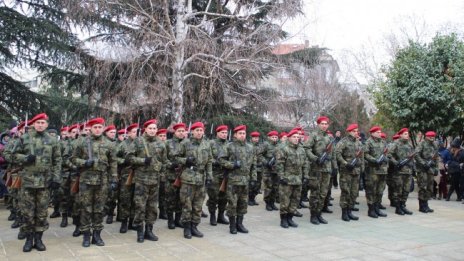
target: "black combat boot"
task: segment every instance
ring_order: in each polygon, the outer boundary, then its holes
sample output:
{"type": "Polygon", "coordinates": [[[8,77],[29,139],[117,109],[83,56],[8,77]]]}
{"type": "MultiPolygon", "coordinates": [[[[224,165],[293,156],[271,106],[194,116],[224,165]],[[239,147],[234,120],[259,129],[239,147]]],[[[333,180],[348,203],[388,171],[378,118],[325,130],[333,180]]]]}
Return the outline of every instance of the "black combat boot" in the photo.
{"type": "Polygon", "coordinates": [[[244,227],[243,222],[244,217],[243,215],[239,215],[238,217],[237,215],[237,231],[241,233],[248,233],[249,231],[244,227]]]}
{"type": "Polygon", "coordinates": [[[368,216],[372,218],[378,218],[378,216],[376,212],[375,213],[375,209],[373,205],[374,204],[368,204],[368,216]]]}
{"type": "Polygon", "coordinates": [[[419,199],[419,211],[423,213],[428,213],[428,212],[425,206],[424,201],[419,199]]]}
{"type": "Polygon", "coordinates": [[[159,215],[159,219],[162,219],[167,220],[168,216],[167,218],[167,214],[165,208],[166,207],[160,207],[159,211],[160,209],[159,215]]]}
{"type": "Polygon", "coordinates": [[[50,218],[56,218],[61,216],[60,212],[59,211],[59,206],[54,206],[54,210],[50,216],[50,218]]]}
{"type": "Polygon", "coordinates": [[[94,230],[93,233],[92,238],[92,242],[90,243],[95,244],[98,246],[104,246],[105,244],[101,237],[101,230],[94,230]]]}
{"type": "Polygon", "coordinates": [[[321,211],[321,212],[326,213],[333,213],[333,211],[328,208],[328,205],[325,205],[321,211]]]}
{"type": "Polygon", "coordinates": [[[268,211],[272,211],[273,209],[270,202],[268,201],[264,202],[266,203],[265,209],[268,211]]]}
{"type": "Polygon", "coordinates": [[[287,220],[288,224],[290,227],[294,227],[294,228],[298,227],[298,224],[296,223],[292,220],[293,216],[292,214],[287,214],[287,220]]]}
{"type": "Polygon", "coordinates": [[[217,219],[217,223],[221,224],[225,224],[225,225],[229,224],[229,220],[225,217],[224,212],[224,210],[219,210],[217,219]]]}
{"type": "Polygon", "coordinates": [[[62,214],[62,220],[60,224],[60,227],[67,227],[68,225],[68,215],[66,212],[62,214]]]}
{"type": "Polygon", "coordinates": [[[289,228],[288,220],[287,218],[287,214],[280,214],[281,222],[280,221],[280,226],[283,228],[289,228]]]}
{"type": "Polygon", "coordinates": [[[127,233],[128,229],[128,221],[126,217],[125,219],[123,219],[121,223],[120,230],[119,232],[122,233],[127,233]]]}
{"type": "Polygon", "coordinates": [[[153,225],[149,225],[147,224],[146,223],[145,228],[144,238],[151,241],[158,241],[158,237],[153,233],[153,225]]]}
{"type": "Polygon", "coordinates": [[[310,222],[315,225],[319,225],[320,223],[316,212],[311,210],[310,215],[310,222]]]}
{"type": "Polygon", "coordinates": [[[378,204],[378,208],[381,210],[387,210],[385,209],[387,208],[380,203],[376,203],[378,204]]]}
{"type": "Polygon", "coordinates": [[[300,208],[307,208],[309,207],[305,204],[304,203],[304,202],[300,200],[298,207],[298,208],[302,209],[300,208]]]}
{"type": "Polygon", "coordinates": [[[352,209],[350,208],[348,208],[348,216],[350,220],[355,220],[355,221],[359,220],[359,217],[356,216],[352,214],[352,209]]]}
{"type": "Polygon", "coordinates": [[[400,205],[401,208],[404,213],[408,215],[412,215],[414,213],[410,211],[406,208],[405,203],[406,202],[401,202],[400,205]]]}
{"type": "Polygon", "coordinates": [[[112,211],[111,214],[108,214],[106,220],[106,224],[112,224],[113,222],[113,216],[114,218],[112,211]]]}
{"type": "Polygon", "coordinates": [[[184,238],[189,239],[193,238],[192,237],[192,233],[191,222],[185,222],[183,223],[184,233],[184,238]]]}
{"type": "Polygon", "coordinates": [[[273,210],[279,210],[279,208],[277,208],[277,205],[276,207],[275,202],[271,202],[272,211],[273,210]]]}
{"type": "Polygon", "coordinates": [[[373,205],[374,209],[376,213],[379,217],[388,217],[386,216],[388,215],[380,210],[380,206],[381,204],[379,203],[377,203],[373,205]]]}
{"type": "Polygon", "coordinates": [[[355,206],[353,206],[353,208],[352,206],[350,210],[353,211],[360,211],[358,210],[360,209],[355,206]]]}
{"type": "Polygon", "coordinates": [[[168,218],[168,228],[171,229],[175,229],[174,216],[175,215],[171,212],[167,214],[168,218]]]}
{"type": "Polygon", "coordinates": [[[17,235],[18,240],[22,240],[26,238],[27,236],[27,235],[21,228],[18,233],[18,237],[17,235]]]}
{"type": "Polygon", "coordinates": [[[208,213],[207,215],[202,209],[201,216],[201,218],[207,218],[208,217],[208,213]]]}
{"type": "Polygon", "coordinates": [[[82,246],[85,247],[89,247],[90,245],[90,230],[86,230],[88,231],[84,231],[82,232],[83,236],[83,241],[82,246]]]}
{"type": "Polygon", "coordinates": [[[395,203],[396,207],[395,213],[399,215],[405,215],[405,214],[402,209],[399,203],[397,203],[396,205],[395,203]]]}
{"type": "Polygon", "coordinates": [[[137,227],[133,225],[134,218],[133,220],[133,218],[129,218],[128,224],[128,228],[129,230],[133,230],[137,231],[137,227]]]}
{"type": "Polygon", "coordinates": [[[33,243],[34,233],[30,232],[26,233],[26,239],[25,243],[23,247],[23,252],[29,252],[31,251],[33,247],[33,243]]]}
{"type": "Polygon", "coordinates": [[[435,211],[429,207],[428,202],[429,201],[424,201],[424,203],[428,213],[432,213],[435,211]]]}
{"type": "Polygon", "coordinates": [[[191,232],[192,236],[202,238],[204,236],[203,233],[200,232],[197,227],[199,225],[196,223],[191,223],[191,232]]]}
{"type": "Polygon", "coordinates": [[[14,222],[11,224],[11,228],[13,229],[17,228],[21,226],[21,218],[18,214],[17,216],[16,214],[14,222]]]}
{"type": "Polygon", "coordinates": [[[81,235],[80,226],[80,221],[79,217],[74,216],[73,219],[73,223],[75,226],[75,228],[72,235],[73,237],[77,237],[81,235]]]}
{"type": "Polygon", "coordinates": [[[348,208],[342,208],[342,220],[345,221],[349,222],[350,220],[349,216],[348,215],[348,208]]]}
{"type": "Polygon", "coordinates": [[[295,210],[295,213],[294,211],[293,216],[298,217],[303,217],[303,214],[301,213],[297,210],[295,210]]]}
{"type": "Polygon", "coordinates": [[[305,202],[309,202],[309,199],[306,195],[302,197],[301,200],[301,201],[305,202]]]}
{"type": "Polygon", "coordinates": [[[215,226],[216,226],[218,222],[217,221],[216,217],[216,213],[217,212],[213,211],[208,212],[210,213],[210,225],[215,226]]]}
{"type": "Polygon", "coordinates": [[[137,225],[137,242],[139,243],[143,243],[144,241],[144,233],[143,226],[141,223],[138,227],[137,225]]]}
{"type": "Polygon", "coordinates": [[[180,221],[181,217],[181,213],[175,213],[175,217],[174,222],[176,227],[183,228],[183,225],[180,221]]]}
{"type": "Polygon", "coordinates": [[[230,224],[229,225],[230,233],[233,234],[237,234],[237,227],[236,220],[236,216],[229,216],[229,220],[230,224]]]}
{"type": "Polygon", "coordinates": [[[318,211],[317,216],[319,223],[324,224],[328,224],[328,220],[327,222],[322,216],[320,211],[319,213],[318,211]]]}
{"type": "Polygon", "coordinates": [[[46,249],[46,248],[42,241],[43,232],[35,232],[34,237],[34,245],[33,247],[39,251],[45,251],[46,249]]]}
{"type": "Polygon", "coordinates": [[[8,221],[12,221],[16,219],[16,211],[13,209],[11,209],[10,212],[10,214],[7,219],[8,221]]]}

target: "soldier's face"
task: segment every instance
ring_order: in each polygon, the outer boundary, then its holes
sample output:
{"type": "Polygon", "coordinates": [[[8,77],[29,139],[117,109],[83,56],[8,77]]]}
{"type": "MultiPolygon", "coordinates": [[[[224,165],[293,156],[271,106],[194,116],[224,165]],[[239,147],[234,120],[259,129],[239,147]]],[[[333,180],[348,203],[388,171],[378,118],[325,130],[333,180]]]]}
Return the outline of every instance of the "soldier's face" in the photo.
{"type": "Polygon", "coordinates": [[[350,137],[351,136],[357,138],[359,137],[358,133],[358,129],[355,129],[349,132],[350,137]]]}
{"type": "Polygon", "coordinates": [[[246,132],[245,130],[241,130],[236,132],[235,131],[234,136],[235,138],[240,141],[245,141],[246,137],[246,132]]]}
{"type": "Polygon", "coordinates": [[[132,139],[135,139],[137,136],[137,132],[138,128],[134,128],[132,129],[128,132],[128,136],[132,139]]]}
{"type": "Polygon", "coordinates": [[[288,136],[282,136],[280,140],[282,141],[280,142],[284,142],[288,140],[288,136]]]}
{"type": "Polygon", "coordinates": [[[76,128],[72,130],[71,133],[71,138],[76,138],[76,137],[78,133],[78,129],[76,128]]]}
{"type": "Polygon", "coordinates": [[[204,129],[202,128],[197,128],[193,130],[192,133],[193,138],[197,139],[201,139],[203,137],[204,133],[204,129]]]}
{"type": "Polygon", "coordinates": [[[224,131],[217,132],[217,136],[218,138],[223,140],[227,139],[228,132],[226,131],[228,130],[222,130],[224,131]]]}
{"type": "Polygon", "coordinates": [[[102,135],[104,128],[105,127],[101,124],[96,124],[92,126],[91,126],[90,130],[91,134],[98,137],[102,135]]]}
{"type": "Polygon", "coordinates": [[[258,143],[259,141],[259,137],[252,137],[251,140],[253,143],[258,143]]]}
{"type": "Polygon", "coordinates": [[[425,139],[429,141],[433,141],[432,142],[435,140],[435,137],[427,137],[427,135],[425,139]]]}
{"type": "Polygon", "coordinates": [[[125,140],[124,139],[124,136],[126,135],[123,134],[119,134],[118,136],[118,140],[121,141],[125,140]]]}
{"type": "Polygon", "coordinates": [[[327,130],[329,126],[328,122],[326,121],[321,121],[318,125],[319,129],[323,131],[323,132],[327,131],[327,130]]]}
{"type": "Polygon", "coordinates": [[[116,130],[109,130],[111,131],[107,131],[106,134],[107,137],[113,140],[116,136],[116,130]]]}
{"type": "Polygon", "coordinates": [[[288,138],[291,143],[294,144],[298,144],[299,142],[299,136],[300,135],[296,134],[294,135],[293,135],[288,138]]]}
{"type": "Polygon", "coordinates": [[[380,129],[379,131],[378,131],[371,133],[372,136],[376,138],[381,138],[381,133],[382,133],[380,129]]]}
{"type": "Polygon", "coordinates": [[[145,129],[145,133],[146,132],[148,136],[152,137],[156,136],[157,130],[158,129],[156,124],[152,124],[148,125],[145,129]]]}
{"type": "Polygon", "coordinates": [[[184,139],[185,137],[185,128],[177,128],[179,129],[175,130],[175,134],[174,132],[175,137],[177,137],[179,139],[184,139]]]}
{"type": "Polygon", "coordinates": [[[163,133],[164,134],[159,134],[158,137],[161,141],[165,141],[167,139],[167,135],[163,133]]]}
{"type": "Polygon", "coordinates": [[[409,132],[403,132],[400,136],[400,138],[404,140],[408,140],[409,138],[409,132]]]}
{"type": "Polygon", "coordinates": [[[336,131],[335,136],[337,137],[341,137],[341,132],[340,131],[336,131]]]}
{"type": "Polygon", "coordinates": [[[69,133],[67,131],[63,131],[62,133],[61,131],[61,138],[64,139],[69,136],[69,133]]]}
{"type": "Polygon", "coordinates": [[[277,142],[278,140],[278,136],[271,136],[270,135],[269,140],[273,142],[277,142]]]}
{"type": "Polygon", "coordinates": [[[48,126],[48,122],[45,120],[39,120],[35,121],[33,125],[34,129],[38,132],[42,132],[46,130],[48,126]]]}

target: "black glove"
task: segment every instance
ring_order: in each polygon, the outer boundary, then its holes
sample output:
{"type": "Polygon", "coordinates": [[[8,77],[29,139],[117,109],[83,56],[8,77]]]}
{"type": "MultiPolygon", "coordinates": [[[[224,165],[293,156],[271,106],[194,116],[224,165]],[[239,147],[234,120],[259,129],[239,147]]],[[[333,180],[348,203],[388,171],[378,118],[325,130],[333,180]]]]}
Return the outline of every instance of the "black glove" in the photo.
{"type": "Polygon", "coordinates": [[[239,160],[235,160],[233,165],[233,169],[237,169],[241,168],[241,161],[239,160]]]}
{"type": "Polygon", "coordinates": [[[60,183],[53,181],[49,184],[49,189],[54,190],[56,190],[60,188],[60,183]]]}
{"type": "Polygon", "coordinates": [[[121,165],[126,166],[130,165],[130,163],[129,159],[125,158],[123,164],[121,165]]]}
{"type": "Polygon", "coordinates": [[[303,185],[308,186],[309,184],[309,180],[307,178],[303,178],[302,183],[303,185]]]}
{"type": "Polygon", "coordinates": [[[354,168],[355,167],[350,164],[346,164],[345,167],[348,171],[352,171],[354,168]]]}
{"type": "Polygon", "coordinates": [[[252,189],[256,188],[257,184],[257,181],[253,180],[251,180],[249,185],[251,189],[252,187],[252,189]]]}
{"type": "Polygon", "coordinates": [[[36,158],[36,156],[31,154],[29,154],[28,156],[27,154],[25,161],[26,159],[26,162],[30,164],[35,162],[36,158]]]}
{"type": "Polygon", "coordinates": [[[288,185],[288,180],[284,179],[280,179],[280,184],[283,185],[288,185]]]}
{"type": "Polygon", "coordinates": [[[93,159],[89,159],[85,161],[84,166],[87,167],[92,167],[94,165],[95,161],[93,159]]]}
{"type": "Polygon", "coordinates": [[[210,179],[206,179],[205,184],[206,187],[208,188],[212,186],[212,180],[210,179]]]}
{"type": "Polygon", "coordinates": [[[172,162],[170,168],[172,170],[176,170],[174,169],[178,168],[179,164],[176,162],[172,162]]]}
{"type": "Polygon", "coordinates": [[[192,156],[188,156],[186,159],[186,166],[188,167],[195,166],[196,164],[196,158],[192,156]]]}
{"type": "Polygon", "coordinates": [[[150,164],[152,160],[152,158],[150,157],[145,157],[144,162],[144,163],[146,166],[150,165],[150,164]]]}
{"type": "Polygon", "coordinates": [[[428,171],[431,167],[427,164],[426,163],[423,167],[425,171],[428,171]]]}
{"type": "Polygon", "coordinates": [[[213,167],[216,168],[220,167],[220,163],[218,161],[214,161],[212,164],[213,167]]]}
{"type": "Polygon", "coordinates": [[[110,184],[110,187],[112,191],[116,191],[118,187],[118,182],[114,181],[113,180],[110,184]]]}
{"type": "Polygon", "coordinates": [[[332,177],[335,177],[338,173],[338,169],[337,168],[333,168],[331,174],[332,177]]]}

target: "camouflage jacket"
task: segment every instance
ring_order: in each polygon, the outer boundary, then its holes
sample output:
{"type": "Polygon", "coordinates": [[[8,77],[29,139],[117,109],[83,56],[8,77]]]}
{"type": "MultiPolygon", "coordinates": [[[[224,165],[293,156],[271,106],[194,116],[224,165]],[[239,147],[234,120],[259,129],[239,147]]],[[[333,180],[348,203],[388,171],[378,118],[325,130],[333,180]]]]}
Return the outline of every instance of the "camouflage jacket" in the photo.
{"type": "Polygon", "coordinates": [[[154,185],[159,183],[161,173],[163,165],[167,160],[167,153],[166,148],[164,143],[156,140],[156,137],[150,137],[145,133],[143,136],[136,139],[131,143],[127,149],[126,153],[126,157],[130,162],[134,171],[134,182],[149,185],[154,185]],[[148,165],[145,164],[145,158],[148,157],[152,158],[150,164],[148,165]]]}
{"type": "Polygon", "coordinates": [[[388,146],[385,141],[379,138],[370,137],[367,141],[365,145],[365,150],[364,157],[368,164],[369,168],[369,174],[387,174],[388,164],[388,158],[385,154],[385,159],[380,166],[376,163],[379,158],[385,153],[388,153],[388,146]]]}
{"type": "MultiPolygon", "coordinates": [[[[396,167],[398,163],[405,159],[409,158],[413,155],[414,151],[414,150],[409,141],[410,140],[399,140],[395,142],[394,142],[389,150],[388,155],[389,160],[391,161],[392,165],[396,167]]],[[[411,159],[405,166],[400,169],[395,171],[395,173],[402,174],[412,174],[413,170],[415,169],[414,160],[415,159],[411,159]]]]}
{"type": "Polygon", "coordinates": [[[302,185],[302,178],[309,178],[308,173],[309,170],[308,167],[309,162],[307,160],[305,150],[298,144],[287,143],[286,145],[281,148],[277,151],[277,163],[276,167],[279,178],[287,181],[288,185],[302,185]]]}
{"type": "Polygon", "coordinates": [[[4,148],[3,155],[4,153],[4,157],[8,164],[7,168],[7,172],[11,173],[12,177],[17,177],[19,172],[22,168],[22,164],[18,162],[15,158],[15,156],[13,153],[13,149],[17,140],[19,139],[17,136],[16,138],[12,138],[4,148]]]}
{"type": "Polygon", "coordinates": [[[226,149],[228,142],[227,140],[224,140],[216,138],[216,139],[209,141],[212,154],[212,158],[213,174],[215,176],[221,176],[224,174],[224,170],[221,165],[220,166],[218,155],[219,157],[220,152],[224,151],[226,149]]]}
{"type": "Polygon", "coordinates": [[[126,159],[126,155],[128,152],[129,148],[133,142],[134,140],[130,138],[127,138],[118,144],[116,148],[116,159],[118,166],[118,170],[119,176],[127,176],[132,169],[132,165],[129,163],[129,159],[126,159]]]}
{"type": "Polygon", "coordinates": [[[255,151],[256,159],[257,157],[257,162],[256,171],[259,173],[263,171],[263,163],[262,165],[263,159],[263,148],[262,144],[258,143],[251,143],[255,151]]]}
{"type": "Polygon", "coordinates": [[[228,170],[228,184],[233,185],[248,185],[250,180],[256,181],[257,179],[256,167],[257,163],[256,156],[252,145],[245,142],[233,139],[235,140],[227,145],[226,150],[219,154],[219,159],[222,166],[228,170]],[[240,161],[241,167],[237,169],[233,170],[234,163],[236,160],[240,161]]]}
{"type": "Polygon", "coordinates": [[[279,143],[268,140],[269,141],[265,141],[262,145],[262,157],[261,159],[257,158],[256,160],[261,160],[261,162],[263,169],[263,173],[268,175],[272,173],[272,174],[277,172],[276,171],[275,164],[273,168],[269,168],[268,164],[271,159],[274,158],[276,159],[276,150],[278,149],[279,143]]]}
{"type": "Polygon", "coordinates": [[[335,147],[334,143],[332,146],[331,151],[327,160],[321,165],[317,164],[317,160],[323,155],[331,141],[330,136],[327,135],[327,133],[321,130],[317,130],[310,134],[309,139],[304,143],[304,147],[308,160],[312,163],[311,167],[315,172],[330,173],[332,172],[332,167],[337,167],[336,159],[334,156],[335,147]]]}
{"type": "Polygon", "coordinates": [[[348,136],[341,139],[337,144],[335,151],[336,156],[341,173],[360,174],[364,169],[364,148],[362,143],[352,136],[348,135],[348,136]],[[352,162],[357,157],[358,159],[354,169],[351,171],[347,171],[346,166],[352,162]]]}
{"type": "Polygon", "coordinates": [[[212,180],[212,163],[213,159],[209,141],[202,139],[199,140],[194,138],[186,139],[180,143],[180,147],[177,153],[175,158],[178,163],[184,166],[182,171],[181,178],[182,184],[204,185],[206,179],[212,180]],[[185,167],[187,157],[195,157],[195,165],[190,167],[185,167]]]}
{"type": "Polygon", "coordinates": [[[430,174],[434,174],[438,173],[439,156],[438,151],[438,146],[432,141],[425,140],[418,144],[415,151],[416,152],[415,159],[415,160],[421,171],[425,172],[425,166],[429,164],[430,168],[428,171],[430,174]]]}
{"type": "Polygon", "coordinates": [[[117,170],[116,153],[111,143],[107,139],[102,136],[97,136],[92,135],[88,136],[82,136],[74,141],[73,152],[70,160],[80,169],[80,182],[90,185],[103,185],[108,179],[110,175],[110,181],[117,181],[117,170]],[[89,167],[85,167],[85,163],[90,157],[89,153],[90,153],[94,162],[93,166],[89,167]]]}
{"type": "Polygon", "coordinates": [[[19,173],[22,179],[22,186],[28,188],[46,188],[51,181],[61,183],[61,173],[62,161],[60,147],[58,143],[58,140],[51,136],[46,131],[39,133],[33,129],[23,135],[20,139],[16,140],[13,149],[14,159],[23,166],[23,170],[19,173]],[[27,163],[26,159],[29,154],[36,155],[36,160],[32,163],[27,163]]]}
{"type": "Polygon", "coordinates": [[[169,181],[174,181],[177,177],[178,174],[181,169],[182,168],[174,168],[174,163],[176,163],[176,159],[175,158],[178,153],[178,151],[180,148],[180,143],[184,140],[178,138],[174,136],[173,138],[166,141],[165,143],[167,151],[167,161],[165,165],[166,171],[166,180],[169,181]]]}

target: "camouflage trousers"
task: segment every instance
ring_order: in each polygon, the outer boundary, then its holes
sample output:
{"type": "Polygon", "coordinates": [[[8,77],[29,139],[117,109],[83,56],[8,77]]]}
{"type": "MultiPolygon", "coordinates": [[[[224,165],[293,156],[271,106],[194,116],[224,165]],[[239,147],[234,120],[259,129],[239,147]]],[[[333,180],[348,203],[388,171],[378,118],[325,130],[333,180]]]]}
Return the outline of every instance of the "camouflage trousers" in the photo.
{"type": "Polygon", "coordinates": [[[411,182],[411,175],[403,174],[394,174],[392,180],[393,198],[392,196],[393,202],[403,202],[403,203],[407,201],[410,190],[411,182]]]}
{"type": "Polygon", "coordinates": [[[118,205],[118,210],[119,216],[121,220],[130,218],[134,218],[135,214],[134,209],[134,194],[135,186],[136,185],[132,184],[128,186],[126,185],[127,175],[125,178],[123,177],[120,179],[118,205]]]}
{"type": "Polygon", "coordinates": [[[90,185],[80,182],[79,194],[79,198],[81,205],[81,210],[80,221],[81,225],[80,230],[83,231],[89,231],[90,229],[97,230],[102,230],[103,228],[104,205],[106,201],[108,189],[106,184],[102,185],[90,185]]]}
{"type": "MultiPolygon", "coordinates": [[[[81,211],[81,207],[79,199],[79,193],[75,193],[71,191],[70,192],[70,197],[72,202],[71,209],[71,214],[73,217],[77,217],[80,215],[81,211]]],[[[71,176],[71,182],[70,184],[71,188],[76,181],[77,183],[77,176],[71,176]]]]}
{"type": "Polygon", "coordinates": [[[279,195],[280,203],[280,214],[292,214],[296,212],[300,199],[302,187],[301,185],[284,185],[280,184],[279,187],[279,191],[280,197],[279,195]]]}
{"type": "Polygon", "coordinates": [[[311,172],[309,179],[310,179],[310,190],[309,207],[311,211],[320,212],[322,209],[329,189],[331,176],[330,173],[324,173],[317,171],[313,171],[315,172],[311,172]]]}
{"type": "Polygon", "coordinates": [[[384,189],[385,191],[386,183],[386,176],[388,176],[384,174],[380,174],[370,173],[366,175],[365,194],[366,194],[367,204],[374,204],[381,203],[384,189]]]}
{"type": "Polygon", "coordinates": [[[275,173],[264,173],[263,176],[264,193],[263,197],[265,202],[269,202],[271,203],[276,202],[278,196],[279,182],[279,178],[277,174],[275,173]]]}
{"type": "Polygon", "coordinates": [[[174,186],[174,180],[168,180],[165,184],[166,204],[166,209],[167,213],[181,213],[182,209],[180,199],[180,189],[174,186]]]}
{"type": "Polygon", "coordinates": [[[166,197],[165,188],[166,182],[164,181],[160,181],[159,186],[159,207],[160,211],[162,209],[166,210],[166,197]]]}
{"type": "Polygon", "coordinates": [[[49,226],[47,219],[48,211],[48,207],[50,196],[49,190],[46,188],[21,188],[20,203],[20,208],[22,212],[24,222],[21,229],[22,231],[27,233],[32,232],[42,232],[47,230],[49,226]]]}
{"type": "Polygon", "coordinates": [[[230,217],[235,216],[239,216],[243,215],[247,213],[248,201],[248,186],[244,185],[232,185],[228,184],[227,187],[227,193],[226,191],[228,203],[227,208],[227,215],[230,217]]]}
{"type": "Polygon", "coordinates": [[[418,199],[421,200],[427,201],[431,199],[433,193],[434,175],[430,173],[421,171],[419,171],[417,176],[418,188],[419,188],[418,195],[418,199]]]}
{"type": "Polygon", "coordinates": [[[15,188],[8,187],[8,201],[6,202],[7,204],[7,209],[9,209],[15,212],[16,212],[20,211],[19,206],[19,204],[20,190],[15,188]]]}
{"type": "Polygon", "coordinates": [[[208,199],[206,204],[208,207],[209,212],[214,212],[217,208],[221,213],[221,211],[225,211],[225,210],[227,203],[227,197],[225,192],[221,192],[220,189],[221,183],[222,185],[223,178],[222,173],[221,175],[217,175],[213,176],[213,178],[211,186],[207,188],[208,199]]]}
{"type": "Polygon", "coordinates": [[[159,184],[151,185],[147,185],[136,182],[134,192],[134,207],[135,215],[133,223],[134,226],[138,226],[143,225],[144,221],[148,225],[153,225],[157,218],[158,214],[158,206],[159,188],[159,184]]]}
{"type": "Polygon", "coordinates": [[[388,174],[387,172],[386,181],[388,194],[388,198],[392,203],[393,199],[393,174],[394,173],[390,172],[388,174]]]}
{"type": "Polygon", "coordinates": [[[255,199],[255,198],[259,193],[260,192],[263,178],[263,173],[261,172],[257,172],[257,184],[254,188],[250,188],[249,191],[249,198],[251,199],[255,199]]]}
{"type": "Polygon", "coordinates": [[[359,191],[359,174],[345,173],[341,171],[340,174],[340,178],[339,182],[341,191],[340,202],[340,206],[343,210],[345,208],[350,208],[354,207],[356,199],[358,195],[359,191]]]}
{"type": "Polygon", "coordinates": [[[181,221],[182,223],[187,222],[191,222],[196,224],[200,224],[201,218],[202,207],[205,197],[205,189],[204,185],[198,185],[186,184],[182,183],[180,190],[180,199],[182,206],[182,210],[181,221]]]}
{"type": "Polygon", "coordinates": [[[114,215],[114,211],[117,205],[117,201],[119,197],[120,186],[116,191],[111,190],[110,186],[108,189],[108,196],[105,205],[104,209],[104,213],[106,213],[106,215],[110,215],[110,216],[114,215]]]}
{"type": "Polygon", "coordinates": [[[59,209],[60,213],[67,213],[71,211],[72,209],[73,200],[75,200],[71,196],[71,181],[69,176],[63,176],[62,179],[60,188],[55,192],[58,193],[59,201],[59,209]]]}

